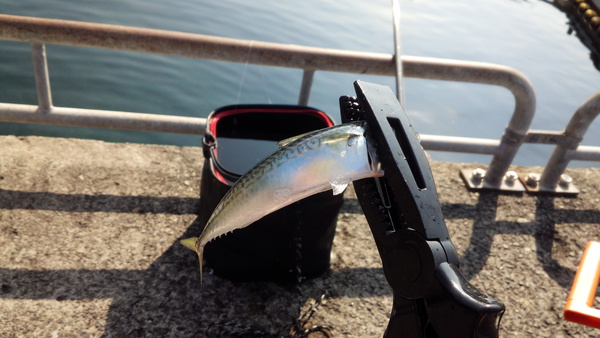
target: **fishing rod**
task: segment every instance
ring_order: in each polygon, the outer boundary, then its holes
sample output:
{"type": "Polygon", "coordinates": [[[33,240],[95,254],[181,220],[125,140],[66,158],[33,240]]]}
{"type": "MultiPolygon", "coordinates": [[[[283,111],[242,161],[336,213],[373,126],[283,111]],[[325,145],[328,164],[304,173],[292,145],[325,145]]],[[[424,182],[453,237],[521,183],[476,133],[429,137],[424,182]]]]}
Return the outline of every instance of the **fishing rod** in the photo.
{"type": "Polygon", "coordinates": [[[394,49],[396,72],[396,95],[400,104],[404,109],[404,101],[403,78],[403,68],[401,56],[401,52],[400,11],[400,7],[399,0],[392,0],[392,15],[393,21],[394,43],[394,49]]]}

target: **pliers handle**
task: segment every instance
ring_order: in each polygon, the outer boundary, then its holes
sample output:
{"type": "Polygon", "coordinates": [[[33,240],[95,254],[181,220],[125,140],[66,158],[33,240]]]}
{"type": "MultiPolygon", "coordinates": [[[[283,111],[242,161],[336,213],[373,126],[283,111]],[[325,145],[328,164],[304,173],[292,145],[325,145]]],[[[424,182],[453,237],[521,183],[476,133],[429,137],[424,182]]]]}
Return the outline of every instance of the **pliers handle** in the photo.
{"type": "Polygon", "coordinates": [[[443,216],[429,162],[407,116],[389,87],[358,81],[354,83],[357,97],[340,97],[342,121],[347,122],[365,119],[367,123],[367,137],[373,143],[385,177],[365,179],[353,182],[357,196],[370,227],[380,254],[385,275],[394,292],[394,303],[385,337],[497,337],[500,319],[505,309],[503,304],[479,291],[467,281],[460,271],[458,256],[450,238],[443,216]]]}

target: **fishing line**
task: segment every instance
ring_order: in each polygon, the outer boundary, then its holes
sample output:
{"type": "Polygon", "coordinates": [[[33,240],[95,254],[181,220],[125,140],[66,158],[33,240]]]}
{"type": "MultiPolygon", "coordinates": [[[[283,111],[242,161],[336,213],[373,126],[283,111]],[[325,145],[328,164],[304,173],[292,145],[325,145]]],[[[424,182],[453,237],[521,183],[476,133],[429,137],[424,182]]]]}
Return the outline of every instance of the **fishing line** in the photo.
{"type": "Polygon", "coordinates": [[[243,85],[244,84],[245,76],[247,72],[247,68],[249,63],[250,55],[251,52],[255,41],[251,40],[249,44],[248,50],[241,78],[236,101],[236,104],[239,104],[240,99],[243,85]]]}
{"type": "MultiPolygon", "coordinates": [[[[246,75],[248,72],[248,67],[251,53],[255,40],[250,41],[250,42],[244,66],[241,77],[236,100],[236,104],[239,104],[243,87],[245,80],[246,75]]],[[[264,93],[267,99],[268,104],[272,104],[272,100],[271,96],[269,92],[269,87],[262,67],[259,67],[258,70],[263,90],[264,93]]]]}
{"type": "Polygon", "coordinates": [[[249,325],[228,321],[218,321],[212,322],[204,331],[206,337],[238,336],[269,337],[277,337],[288,336],[294,338],[307,338],[313,333],[319,333],[326,337],[334,337],[333,331],[334,325],[315,325],[307,327],[309,322],[322,304],[328,294],[326,292],[322,293],[310,306],[308,310],[301,312],[302,308],[305,303],[301,285],[305,278],[302,273],[302,263],[303,259],[302,250],[302,210],[298,206],[294,211],[290,218],[297,220],[295,223],[292,240],[294,248],[294,273],[297,298],[297,306],[299,313],[298,317],[285,324],[276,332],[269,331],[249,325]]]}
{"type": "Polygon", "coordinates": [[[268,87],[266,79],[264,75],[263,68],[261,67],[259,67],[259,73],[261,77],[264,92],[267,97],[268,104],[272,104],[272,101],[271,96],[269,93],[268,87]]]}
{"type": "MultiPolygon", "coordinates": [[[[328,337],[333,337],[333,326],[316,325],[309,328],[305,328],[312,317],[322,303],[326,296],[324,292],[311,306],[308,310],[300,314],[297,319],[294,320],[290,329],[290,336],[295,338],[308,337],[312,333],[319,332],[328,337]]],[[[302,274],[302,263],[303,259],[302,250],[302,216],[303,212],[296,201],[295,215],[296,223],[294,230],[294,236],[293,240],[295,248],[295,263],[296,285],[298,305],[298,309],[301,310],[304,303],[304,298],[301,285],[305,278],[302,274]]]]}

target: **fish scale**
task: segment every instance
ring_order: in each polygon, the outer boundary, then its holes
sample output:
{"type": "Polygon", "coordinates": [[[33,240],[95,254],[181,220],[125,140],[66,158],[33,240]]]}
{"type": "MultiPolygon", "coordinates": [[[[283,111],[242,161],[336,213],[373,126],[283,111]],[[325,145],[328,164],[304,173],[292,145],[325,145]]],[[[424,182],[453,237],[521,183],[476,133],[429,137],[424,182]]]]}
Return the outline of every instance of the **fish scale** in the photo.
{"type": "MultiPolygon", "coordinates": [[[[298,144],[294,147],[292,146],[280,149],[260,163],[252,170],[238,180],[234,186],[230,189],[231,193],[226,194],[213,212],[212,219],[214,215],[218,214],[217,210],[224,208],[228,205],[235,195],[245,190],[247,186],[254,182],[256,178],[265,175],[272,170],[284,163],[285,160],[290,160],[303,153],[297,149],[307,144],[313,144],[307,148],[313,149],[319,146],[321,142],[321,139],[317,139],[316,145],[312,136],[320,131],[314,131],[298,139],[294,144],[298,144]],[[284,156],[280,156],[282,152],[284,156]]],[[[321,137],[325,137],[330,133],[335,132],[336,131],[329,131],[329,133],[324,133],[321,137]]],[[[352,123],[356,125],[360,125],[360,123],[352,123]]],[[[211,223],[210,218],[207,224],[211,223]]]]}

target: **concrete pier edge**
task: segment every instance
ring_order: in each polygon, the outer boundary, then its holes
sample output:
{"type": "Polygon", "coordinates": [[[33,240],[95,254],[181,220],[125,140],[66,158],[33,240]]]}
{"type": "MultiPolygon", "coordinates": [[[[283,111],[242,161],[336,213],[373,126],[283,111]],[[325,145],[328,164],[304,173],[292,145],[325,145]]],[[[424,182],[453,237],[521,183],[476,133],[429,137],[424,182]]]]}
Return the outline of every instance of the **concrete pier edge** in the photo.
{"type": "MultiPolygon", "coordinates": [[[[292,320],[308,309],[322,293],[327,296],[307,325],[332,325],[335,336],[372,337],[381,336],[386,327],[392,299],[371,234],[352,190],[347,191],[337,227],[331,270],[319,277],[304,281],[299,288],[285,284],[232,282],[205,271],[203,285],[200,285],[196,255],[178,244],[178,238],[197,234],[196,216],[201,198],[199,194],[203,155],[200,148],[116,143],[88,140],[36,137],[0,136],[0,337],[55,336],[121,337],[126,336],[201,336],[244,330],[258,330],[264,333],[285,334],[292,320]]],[[[467,191],[458,174],[461,169],[478,167],[473,163],[466,164],[433,162],[432,166],[444,214],[453,242],[461,256],[461,270],[475,286],[504,303],[508,309],[501,323],[501,337],[577,337],[598,335],[597,330],[565,321],[562,313],[581,254],[588,240],[600,241],[600,169],[592,168],[566,170],[582,192],[575,198],[467,191]]],[[[541,172],[541,168],[513,167],[518,173],[541,172]]]]}

